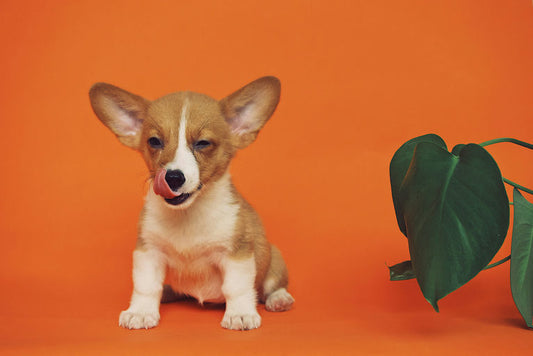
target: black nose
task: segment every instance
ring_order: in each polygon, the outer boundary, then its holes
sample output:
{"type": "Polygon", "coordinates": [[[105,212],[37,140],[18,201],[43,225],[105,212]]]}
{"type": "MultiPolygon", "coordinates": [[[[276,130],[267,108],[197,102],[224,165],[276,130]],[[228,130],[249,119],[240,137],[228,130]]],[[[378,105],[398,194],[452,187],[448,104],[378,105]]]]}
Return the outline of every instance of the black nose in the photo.
{"type": "Polygon", "coordinates": [[[180,170],[168,170],[165,175],[165,179],[169,186],[172,190],[177,191],[184,183],[186,179],[182,171],[180,170]]]}

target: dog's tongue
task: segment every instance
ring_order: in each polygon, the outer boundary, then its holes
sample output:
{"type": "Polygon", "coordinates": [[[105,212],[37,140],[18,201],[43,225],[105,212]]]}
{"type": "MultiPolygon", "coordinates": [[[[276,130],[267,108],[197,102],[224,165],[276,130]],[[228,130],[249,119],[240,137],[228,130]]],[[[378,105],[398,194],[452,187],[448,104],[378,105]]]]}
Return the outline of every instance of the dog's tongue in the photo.
{"type": "Polygon", "coordinates": [[[171,199],[179,195],[181,194],[176,194],[176,192],[172,191],[165,179],[166,171],[165,169],[160,169],[156,174],[154,180],[153,188],[155,193],[167,199],[171,199]]]}

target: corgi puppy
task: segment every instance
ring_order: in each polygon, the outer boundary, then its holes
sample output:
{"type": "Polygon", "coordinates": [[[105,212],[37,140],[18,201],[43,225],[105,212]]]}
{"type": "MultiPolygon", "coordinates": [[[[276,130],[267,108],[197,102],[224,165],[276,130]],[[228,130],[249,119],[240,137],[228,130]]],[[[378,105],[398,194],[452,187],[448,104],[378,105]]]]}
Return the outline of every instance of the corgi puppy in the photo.
{"type": "Polygon", "coordinates": [[[161,301],[175,300],[180,296],[192,296],[200,302],[226,303],[225,313],[221,322],[222,327],[234,330],[248,330],[260,327],[261,318],[257,311],[257,300],[263,302],[268,311],[284,311],[290,309],[295,299],[287,291],[288,278],[286,266],[278,249],[267,241],[260,219],[252,207],[237,191],[232,183],[228,168],[236,152],[252,143],[277,106],[280,95],[280,81],[274,77],[263,77],[252,82],[219,101],[205,95],[192,92],[177,92],[152,101],[105,83],[94,84],[90,90],[90,101],[96,115],[117,137],[121,143],[140,152],[146,162],[150,175],[150,183],[140,218],[137,243],[133,255],[133,291],[129,307],[119,315],[119,326],[131,329],[151,328],[158,325],[160,318],[159,307],[161,301]],[[165,278],[170,284],[164,286],[165,278]]]}

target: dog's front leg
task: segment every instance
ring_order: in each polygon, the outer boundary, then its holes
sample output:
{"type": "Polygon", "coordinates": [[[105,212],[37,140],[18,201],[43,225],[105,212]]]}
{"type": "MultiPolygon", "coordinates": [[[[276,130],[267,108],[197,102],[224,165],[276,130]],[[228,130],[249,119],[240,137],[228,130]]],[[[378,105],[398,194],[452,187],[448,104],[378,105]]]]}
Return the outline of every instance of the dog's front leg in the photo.
{"type": "Polygon", "coordinates": [[[121,313],[119,319],[119,325],[126,328],[133,329],[146,329],[154,327],[158,325],[160,317],[159,308],[166,268],[164,256],[158,251],[154,249],[139,249],[134,251],[133,256],[133,282],[134,288],[131,299],[129,308],[121,313]]]}
{"type": "Polygon", "coordinates": [[[257,302],[257,293],[254,286],[256,273],[255,258],[252,256],[244,258],[227,257],[222,264],[222,270],[224,278],[222,289],[226,302],[226,310],[221,325],[225,328],[235,330],[246,330],[258,328],[261,324],[261,318],[258,313],[256,308],[257,302]]]}

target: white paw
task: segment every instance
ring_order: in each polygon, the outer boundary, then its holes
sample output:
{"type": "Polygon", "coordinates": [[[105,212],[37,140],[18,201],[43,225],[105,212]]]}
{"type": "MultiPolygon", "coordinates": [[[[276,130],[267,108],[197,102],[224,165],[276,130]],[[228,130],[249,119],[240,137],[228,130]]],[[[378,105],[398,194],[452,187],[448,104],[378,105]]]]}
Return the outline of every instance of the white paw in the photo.
{"type": "Polygon", "coordinates": [[[266,310],[273,312],[279,312],[289,310],[294,302],[294,298],[289,294],[285,288],[280,288],[268,296],[267,301],[266,299],[265,306],[266,310]]]}
{"type": "Polygon", "coordinates": [[[257,328],[261,325],[261,319],[260,315],[256,312],[253,314],[245,314],[243,315],[239,314],[235,314],[226,312],[221,323],[221,326],[227,329],[236,330],[249,330],[257,328]]]}
{"type": "Polygon", "coordinates": [[[130,329],[147,329],[152,328],[158,325],[160,318],[159,312],[150,312],[152,313],[131,311],[129,309],[121,312],[119,319],[119,326],[130,329]]]}

